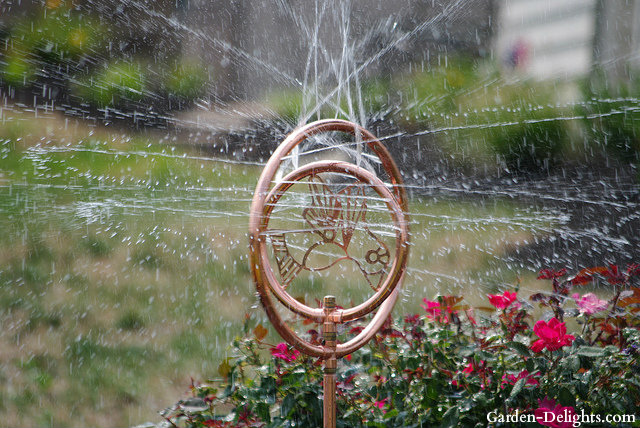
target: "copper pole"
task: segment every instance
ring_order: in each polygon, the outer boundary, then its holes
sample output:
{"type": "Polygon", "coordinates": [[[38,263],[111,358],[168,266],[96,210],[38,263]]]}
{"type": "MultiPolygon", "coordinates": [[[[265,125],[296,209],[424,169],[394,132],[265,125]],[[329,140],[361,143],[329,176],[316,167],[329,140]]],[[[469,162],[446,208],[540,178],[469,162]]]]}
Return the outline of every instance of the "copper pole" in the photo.
{"type": "Polygon", "coordinates": [[[323,330],[324,346],[330,356],[324,363],[323,392],[323,428],[336,428],[336,382],[337,360],[335,353],[337,344],[337,328],[332,316],[335,310],[336,300],[334,296],[329,295],[324,297],[323,302],[325,314],[325,320],[323,324],[323,330]]]}
{"type": "Polygon", "coordinates": [[[249,223],[250,265],[258,294],[268,317],[279,334],[288,342],[302,352],[324,360],[323,391],[323,428],[336,428],[336,381],[337,359],[353,352],[368,342],[382,326],[390,313],[399,295],[399,287],[404,277],[409,249],[408,212],[408,199],[399,171],[387,149],[373,134],[356,124],[338,119],[329,119],[308,124],[292,132],[275,151],[265,167],[258,182],[251,207],[249,223]],[[394,260],[389,267],[388,276],[369,299],[351,308],[337,309],[335,296],[325,296],[322,308],[309,307],[293,298],[276,276],[268,256],[266,232],[273,207],[293,183],[320,172],[342,173],[350,176],[369,186],[385,201],[396,230],[396,244],[394,260]],[[375,175],[355,165],[337,161],[320,161],[306,165],[290,173],[279,182],[275,181],[276,173],[283,159],[296,147],[312,135],[332,131],[346,132],[360,139],[379,158],[391,184],[390,189],[375,175]],[[316,345],[305,341],[292,330],[280,316],[275,306],[274,297],[288,309],[308,319],[323,323],[323,345],[316,345]],[[344,343],[337,344],[337,324],[360,318],[377,309],[375,315],[368,325],[355,337],[344,343]]]}

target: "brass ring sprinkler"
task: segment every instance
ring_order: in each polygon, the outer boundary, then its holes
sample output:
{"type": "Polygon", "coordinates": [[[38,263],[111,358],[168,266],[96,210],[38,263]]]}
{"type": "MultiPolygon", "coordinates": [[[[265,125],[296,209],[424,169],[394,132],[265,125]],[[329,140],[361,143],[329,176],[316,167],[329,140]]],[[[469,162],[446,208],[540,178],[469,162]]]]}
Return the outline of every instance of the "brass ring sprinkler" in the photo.
{"type": "Polygon", "coordinates": [[[251,206],[249,225],[250,251],[250,265],[260,299],[269,319],[282,338],[301,352],[324,360],[324,401],[323,408],[324,428],[336,428],[336,377],[337,359],[349,354],[366,344],[379,330],[389,315],[397,299],[407,262],[409,237],[406,192],[398,169],[388,151],[374,135],[354,123],[338,119],[318,121],[296,129],[280,144],[267,163],[258,181],[251,206]],[[318,241],[317,245],[338,244],[349,258],[348,247],[353,225],[367,211],[363,187],[373,190],[384,203],[392,220],[395,234],[395,251],[392,259],[386,245],[381,244],[377,252],[369,250],[364,257],[368,264],[381,263],[380,278],[372,287],[375,291],[367,300],[353,307],[337,309],[335,297],[328,295],[323,298],[323,308],[310,307],[291,296],[286,288],[302,270],[314,271],[306,265],[307,256],[315,248],[309,247],[301,261],[293,257],[287,245],[285,231],[272,231],[268,229],[273,211],[287,191],[296,184],[307,180],[312,191],[321,192],[324,183],[316,177],[323,173],[338,174],[349,178],[354,184],[338,194],[317,194],[312,197],[312,203],[303,210],[302,217],[318,241]],[[339,131],[359,137],[379,159],[391,185],[386,185],[374,174],[356,165],[341,161],[318,161],[304,165],[276,182],[276,174],[283,160],[299,145],[311,136],[332,131],[339,131]],[[276,309],[274,295],[287,309],[310,320],[323,324],[324,344],[318,345],[305,341],[285,323],[276,309]],[[377,309],[377,312],[369,324],[357,335],[345,343],[337,343],[337,324],[359,319],[377,309]],[[338,241],[338,227],[342,232],[342,241],[338,241]]]}

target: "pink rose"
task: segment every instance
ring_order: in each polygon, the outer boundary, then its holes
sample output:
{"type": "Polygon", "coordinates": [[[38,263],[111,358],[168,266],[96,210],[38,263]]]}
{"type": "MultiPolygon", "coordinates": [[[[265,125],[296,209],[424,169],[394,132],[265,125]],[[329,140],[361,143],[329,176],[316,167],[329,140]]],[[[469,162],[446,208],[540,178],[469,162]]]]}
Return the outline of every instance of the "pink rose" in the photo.
{"type": "Polygon", "coordinates": [[[578,293],[574,293],[572,296],[576,302],[576,304],[581,312],[588,315],[591,315],[597,312],[605,310],[608,306],[608,301],[599,299],[595,294],[591,293],[586,294],[581,297],[578,293]]]}

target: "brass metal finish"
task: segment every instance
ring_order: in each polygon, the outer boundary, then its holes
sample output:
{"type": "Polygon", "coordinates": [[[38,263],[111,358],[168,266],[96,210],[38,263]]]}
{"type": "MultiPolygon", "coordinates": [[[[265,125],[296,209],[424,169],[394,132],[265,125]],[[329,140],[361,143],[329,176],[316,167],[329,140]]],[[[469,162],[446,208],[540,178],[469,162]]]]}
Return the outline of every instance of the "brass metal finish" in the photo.
{"type": "Polygon", "coordinates": [[[311,123],[292,132],[276,150],[267,163],[259,179],[251,206],[249,228],[251,270],[261,302],[273,326],[284,339],[302,352],[324,360],[323,392],[324,396],[324,428],[336,428],[336,379],[337,359],[353,352],[368,342],[382,326],[395,304],[406,269],[409,236],[406,193],[398,170],[389,153],[376,137],[362,127],[344,120],[331,119],[311,123]],[[283,160],[297,146],[313,135],[333,131],[346,132],[361,140],[378,157],[391,185],[386,185],[374,174],[356,165],[340,161],[318,161],[300,167],[276,182],[276,174],[283,160]],[[335,296],[324,296],[322,308],[313,308],[293,298],[286,290],[300,273],[326,270],[347,259],[355,264],[374,292],[367,300],[350,308],[337,308],[335,296]],[[297,258],[290,250],[286,231],[268,229],[271,217],[280,200],[293,185],[306,182],[311,195],[310,205],[301,208],[305,229],[295,233],[305,233],[311,243],[297,258]],[[366,224],[368,206],[364,188],[372,189],[384,203],[391,218],[395,235],[395,251],[392,256],[390,249],[366,224]],[[276,308],[273,296],[292,312],[322,324],[323,345],[315,345],[303,340],[281,318],[276,308]],[[337,343],[337,324],[357,319],[377,310],[372,320],[356,337],[344,343],[337,343]],[[350,246],[355,229],[363,230],[378,247],[365,252],[363,259],[357,259],[352,252],[350,246]],[[309,260],[323,245],[339,248],[341,256],[325,265],[310,267],[309,260]],[[326,173],[349,177],[350,184],[335,192],[321,177],[326,173]]]}

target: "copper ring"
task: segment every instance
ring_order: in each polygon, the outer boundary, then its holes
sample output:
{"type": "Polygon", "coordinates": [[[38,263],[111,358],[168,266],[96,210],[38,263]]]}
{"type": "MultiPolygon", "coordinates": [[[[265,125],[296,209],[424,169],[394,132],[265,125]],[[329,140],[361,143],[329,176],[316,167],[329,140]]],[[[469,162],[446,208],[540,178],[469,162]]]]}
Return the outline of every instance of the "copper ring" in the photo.
{"type": "Polygon", "coordinates": [[[261,302],[269,318],[280,335],[299,350],[309,355],[322,358],[341,357],[354,351],[367,343],[380,328],[390,313],[397,299],[399,292],[397,285],[401,283],[404,275],[408,254],[408,218],[407,214],[408,202],[399,171],[389,153],[376,137],[363,128],[350,122],[338,119],[330,119],[312,123],[301,128],[289,135],[277,149],[267,163],[258,181],[251,208],[249,226],[250,250],[250,263],[253,276],[261,302]],[[288,175],[283,183],[295,181],[319,166],[352,175],[371,185],[386,201],[397,229],[396,254],[391,271],[384,283],[372,297],[362,304],[346,310],[337,312],[333,322],[342,322],[360,317],[378,308],[377,312],[372,321],[355,337],[332,350],[303,341],[281,318],[270,295],[272,292],[289,309],[313,319],[318,322],[322,322],[326,315],[323,309],[310,308],[289,296],[276,280],[268,261],[264,236],[262,234],[266,227],[270,210],[268,201],[285,191],[285,185],[281,184],[270,190],[277,171],[284,157],[310,136],[321,132],[339,131],[358,136],[379,158],[392,186],[392,192],[373,174],[357,166],[343,162],[322,162],[309,165],[288,175]]]}
{"type": "MultiPolygon", "coordinates": [[[[350,163],[337,161],[320,161],[305,165],[289,174],[271,191],[265,200],[260,231],[261,236],[265,232],[272,210],[280,198],[295,182],[315,173],[322,172],[332,172],[350,175],[369,185],[384,199],[391,214],[396,228],[396,254],[390,271],[383,283],[373,295],[364,302],[354,307],[338,311],[340,321],[345,322],[360,318],[374,310],[388,297],[399,282],[400,276],[406,265],[408,250],[406,243],[408,239],[408,232],[407,223],[402,209],[393,195],[375,175],[364,169],[350,163]]],[[[294,312],[321,323],[325,314],[323,308],[313,308],[303,304],[288,294],[276,277],[269,263],[266,240],[261,238],[257,242],[261,268],[269,288],[286,307],[294,312]]]]}

